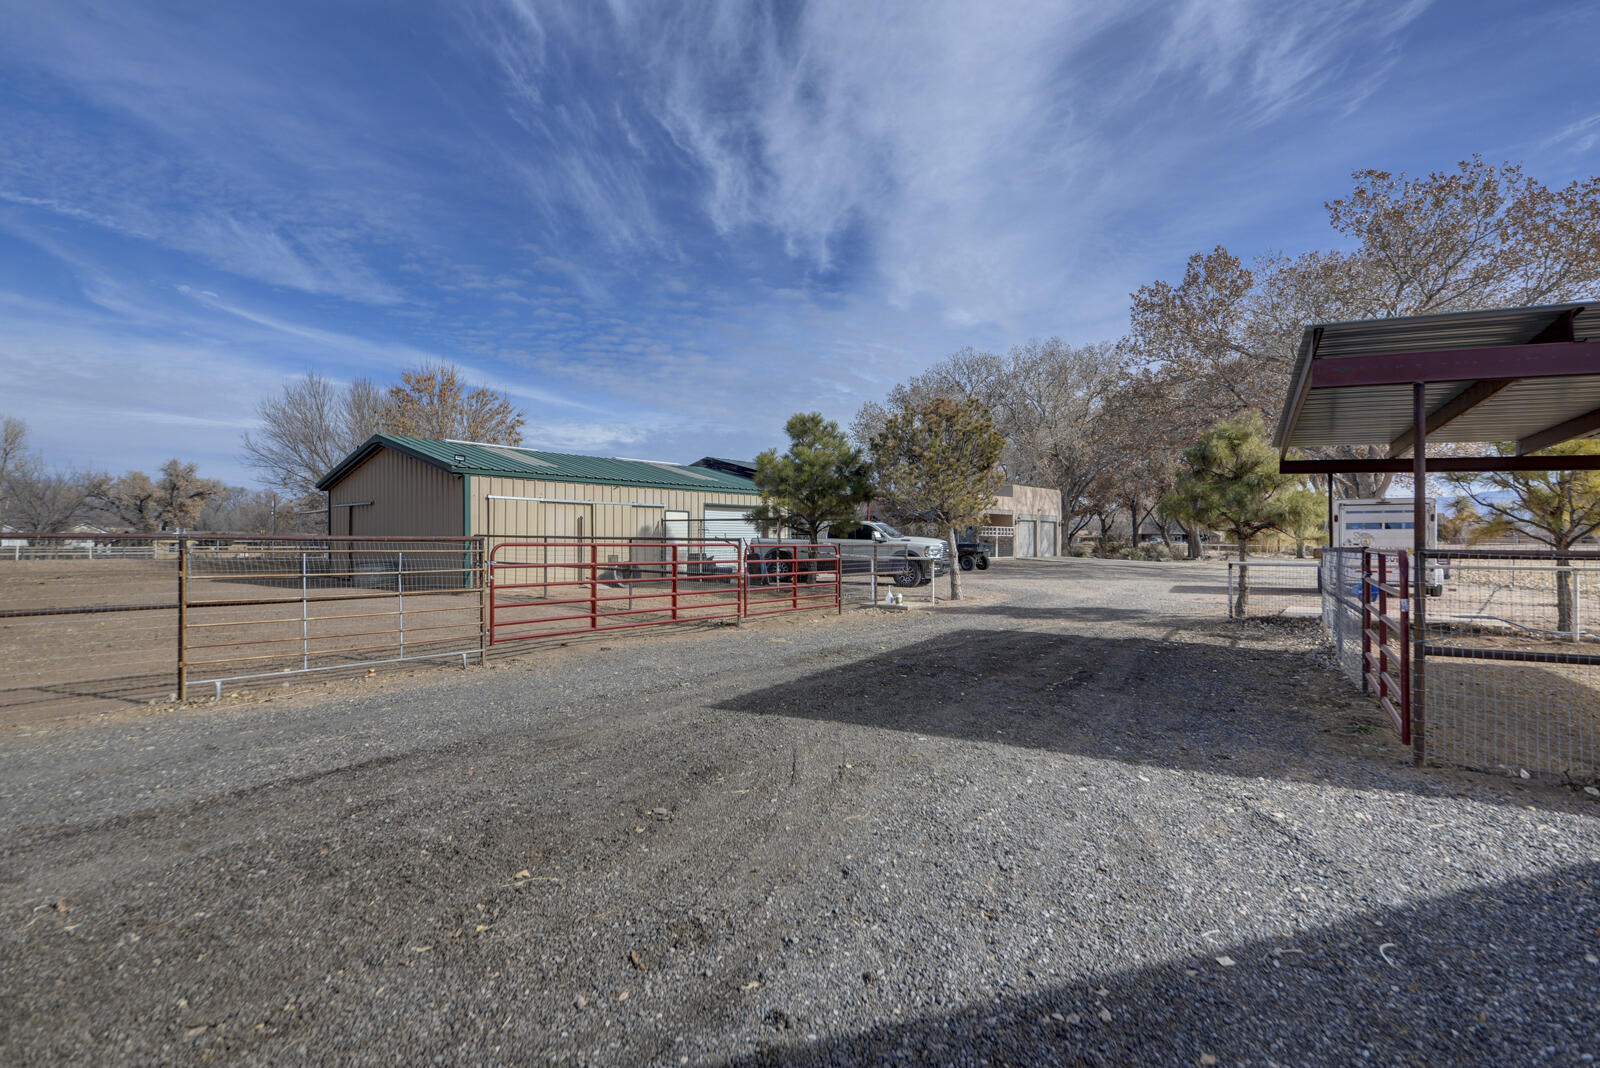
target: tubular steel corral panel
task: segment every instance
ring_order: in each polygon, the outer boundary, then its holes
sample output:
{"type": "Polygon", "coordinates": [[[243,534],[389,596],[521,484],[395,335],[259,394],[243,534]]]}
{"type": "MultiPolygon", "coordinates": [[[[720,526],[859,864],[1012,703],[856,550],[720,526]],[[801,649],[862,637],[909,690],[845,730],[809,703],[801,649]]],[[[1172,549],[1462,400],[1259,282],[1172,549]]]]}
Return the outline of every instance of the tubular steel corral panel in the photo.
{"type": "Polygon", "coordinates": [[[702,541],[573,540],[569,541],[506,542],[495,546],[490,552],[489,637],[490,645],[678,623],[740,618],[743,605],[742,575],[736,570],[707,568],[709,543],[702,541]]]}

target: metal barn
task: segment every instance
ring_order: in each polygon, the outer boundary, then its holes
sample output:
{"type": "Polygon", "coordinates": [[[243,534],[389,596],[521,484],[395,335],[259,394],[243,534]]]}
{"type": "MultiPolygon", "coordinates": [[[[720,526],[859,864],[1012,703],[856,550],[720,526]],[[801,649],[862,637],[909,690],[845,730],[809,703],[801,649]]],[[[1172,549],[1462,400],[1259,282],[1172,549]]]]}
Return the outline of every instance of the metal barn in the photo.
{"type": "Polygon", "coordinates": [[[727,537],[754,537],[747,513],[759,503],[759,494],[750,479],[705,467],[549,452],[518,447],[375,434],[330,471],[316,486],[328,494],[328,533],[334,535],[417,536],[487,536],[501,540],[528,538],[550,539],[683,538],[692,527],[727,537]]]}

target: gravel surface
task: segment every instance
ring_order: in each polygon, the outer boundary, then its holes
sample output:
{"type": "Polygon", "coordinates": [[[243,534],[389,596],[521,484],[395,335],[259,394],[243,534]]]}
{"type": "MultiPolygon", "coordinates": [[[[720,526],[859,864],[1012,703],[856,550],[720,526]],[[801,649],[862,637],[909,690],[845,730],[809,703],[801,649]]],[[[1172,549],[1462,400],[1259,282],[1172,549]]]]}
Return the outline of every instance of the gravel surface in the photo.
{"type": "Polygon", "coordinates": [[[1310,624],[1226,623],[1213,599],[1187,591],[1212,566],[1008,561],[968,579],[969,601],[900,613],[869,610],[592,643],[469,671],[440,670],[255,701],[6,732],[0,747],[0,1061],[671,1064],[950,1063],[1577,1063],[1600,1052],[1600,801],[1571,788],[1410,766],[1379,713],[1329,667],[1310,624]]]}

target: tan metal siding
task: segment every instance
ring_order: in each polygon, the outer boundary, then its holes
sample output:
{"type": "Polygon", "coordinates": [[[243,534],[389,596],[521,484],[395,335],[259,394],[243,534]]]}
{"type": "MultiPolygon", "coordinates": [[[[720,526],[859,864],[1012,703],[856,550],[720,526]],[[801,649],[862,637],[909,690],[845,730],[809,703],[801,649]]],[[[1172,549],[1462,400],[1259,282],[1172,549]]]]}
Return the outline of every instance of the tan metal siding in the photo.
{"type": "Polygon", "coordinates": [[[345,521],[339,514],[342,510],[351,516],[348,533],[394,536],[460,536],[462,530],[461,478],[388,448],[380,448],[330,489],[330,502],[333,506],[333,530],[345,534],[345,521]],[[338,506],[367,501],[372,504],[343,509],[338,506]]]}
{"type": "Polygon", "coordinates": [[[472,532],[507,536],[579,533],[569,528],[571,515],[583,519],[583,537],[662,537],[664,513],[668,510],[687,512],[692,520],[703,520],[706,503],[756,506],[760,499],[752,495],[491,477],[479,476],[472,480],[472,532]],[[534,498],[543,500],[516,500],[492,498],[534,498]]]}

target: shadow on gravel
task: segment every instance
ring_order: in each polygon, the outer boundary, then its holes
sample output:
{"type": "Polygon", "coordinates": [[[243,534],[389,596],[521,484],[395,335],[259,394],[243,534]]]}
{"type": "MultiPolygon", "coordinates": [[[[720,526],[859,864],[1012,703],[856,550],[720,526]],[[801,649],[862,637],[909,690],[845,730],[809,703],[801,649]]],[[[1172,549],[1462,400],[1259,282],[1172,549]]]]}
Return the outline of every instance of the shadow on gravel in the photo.
{"type": "MultiPolygon", "coordinates": [[[[1213,773],[1327,782],[1351,788],[1399,790],[1434,796],[1460,792],[1462,778],[1413,768],[1377,705],[1354,691],[1340,675],[1299,652],[1196,641],[1095,637],[1024,630],[966,629],[767,688],[751,690],[715,706],[724,710],[825,721],[971,741],[1031,747],[1099,759],[1213,773]]],[[[1529,791],[1514,783],[1475,776],[1474,797],[1497,804],[1561,803],[1546,790],[1529,791]]]]}
{"type": "Polygon", "coordinates": [[[1154,614],[1151,610],[1097,606],[1070,606],[1054,608],[1007,605],[990,606],[946,605],[939,610],[944,615],[977,615],[1029,620],[1046,620],[1055,619],[1084,622],[1113,622],[1148,618],[1154,614]]]}
{"type": "Polygon", "coordinates": [[[1011,996],[846,1035],[798,1041],[777,1036],[748,1056],[727,1062],[736,1066],[891,1063],[1098,1064],[1201,1064],[1208,1053],[1220,1064],[1477,1063],[1579,1063],[1600,1041],[1600,967],[1593,963],[1600,920],[1600,864],[1590,863],[1485,889],[1476,889],[1402,908],[1379,909],[1293,937],[1218,944],[1213,951],[1153,967],[1106,972],[1038,994],[1011,996]],[[1537,922],[1504,922],[1511,917],[1539,917],[1537,922]]]}

